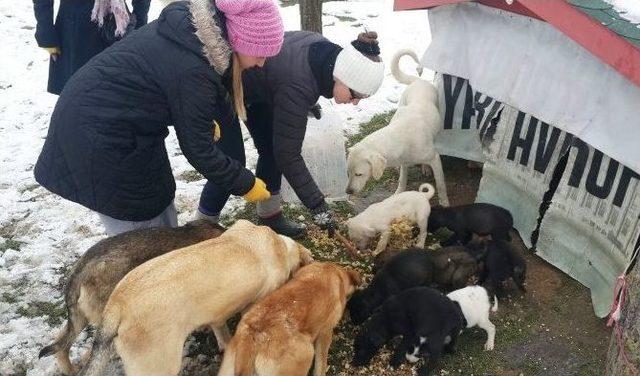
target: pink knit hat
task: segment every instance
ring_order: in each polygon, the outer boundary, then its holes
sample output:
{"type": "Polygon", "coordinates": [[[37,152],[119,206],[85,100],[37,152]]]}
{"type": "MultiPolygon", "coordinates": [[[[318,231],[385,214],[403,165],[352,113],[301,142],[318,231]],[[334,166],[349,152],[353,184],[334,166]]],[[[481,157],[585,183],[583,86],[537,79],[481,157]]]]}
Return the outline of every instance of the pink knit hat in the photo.
{"type": "Polygon", "coordinates": [[[215,0],[216,7],[225,14],[226,20],[226,25],[232,49],[236,52],[255,57],[271,57],[277,55],[283,45],[284,26],[277,6],[273,0],[215,0]]]}

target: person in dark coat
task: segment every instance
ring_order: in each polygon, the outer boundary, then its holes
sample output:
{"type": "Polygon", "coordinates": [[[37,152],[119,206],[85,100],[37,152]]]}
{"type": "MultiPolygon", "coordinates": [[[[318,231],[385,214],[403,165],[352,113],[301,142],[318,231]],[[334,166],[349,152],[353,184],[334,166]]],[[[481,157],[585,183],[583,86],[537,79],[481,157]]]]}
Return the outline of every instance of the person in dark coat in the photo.
{"type": "MultiPolygon", "coordinates": [[[[380,52],[375,32],[361,33],[359,38],[343,49],[319,34],[305,31],[293,31],[285,33],[283,49],[277,56],[268,59],[264,67],[246,71],[242,79],[247,107],[247,125],[259,154],[256,174],[266,182],[271,198],[258,204],[257,210],[260,221],[282,234],[293,237],[301,236],[304,231],[302,226],[284,217],[282,213],[280,191],[282,174],[286,177],[291,186],[304,205],[311,211],[317,224],[324,228],[332,229],[334,225],[332,215],[322,193],[309,172],[301,153],[307,122],[307,115],[320,97],[332,98],[338,103],[358,104],[359,100],[375,94],[384,79],[384,67],[379,57],[380,52]]],[[[199,205],[199,217],[215,221],[228,197],[227,193],[209,181],[203,189],[199,205]]],[[[225,144],[228,150],[243,150],[243,141],[239,136],[225,144]]]]}
{"type": "MultiPolygon", "coordinates": [[[[59,95],[70,77],[81,67],[94,56],[103,51],[109,44],[101,37],[99,23],[92,21],[92,11],[95,5],[108,0],[61,0],[59,6],[55,24],[53,19],[54,9],[54,0],[33,0],[35,17],[37,22],[35,36],[38,45],[50,53],[49,77],[47,89],[50,93],[59,95]]],[[[146,24],[150,4],[150,0],[132,0],[132,15],[135,19],[136,29],[146,24]]]]}
{"type": "Polygon", "coordinates": [[[55,107],[46,140],[35,167],[35,179],[50,191],[99,213],[109,235],[135,229],[162,225],[176,226],[177,218],[173,204],[175,184],[164,141],[169,132],[167,127],[173,124],[184,157],[207,179],[252,202],[268,199],[269,195],[265,185],[231,155],[225,154],[218,145],[226,139],[240,133],[239,123],[234,108],[244,112],[241,75],[243,69],[263,65],[267,57],[276,55],[282,46],[284,31],[277,5],[273,1],[257,0],[215,0],[191,0],[172,3],[163,10],[159,19],[138,30],[96,56],[70,79],[55,107]],[[215,133],[222,135],[216,143],[215,133]]]}

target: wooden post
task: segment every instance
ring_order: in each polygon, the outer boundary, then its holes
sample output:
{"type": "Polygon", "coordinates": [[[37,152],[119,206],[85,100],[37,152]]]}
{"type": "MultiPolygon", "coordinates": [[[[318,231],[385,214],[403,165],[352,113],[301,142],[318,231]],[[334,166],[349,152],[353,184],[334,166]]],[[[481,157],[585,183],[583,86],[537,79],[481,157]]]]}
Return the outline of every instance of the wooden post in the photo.
{"type": "Polygon", "coordinates": [[[322,34],[322,0],[300,0],[299,3],[300,8],[301,26],[302,30],[312,31],[322,34]]]}

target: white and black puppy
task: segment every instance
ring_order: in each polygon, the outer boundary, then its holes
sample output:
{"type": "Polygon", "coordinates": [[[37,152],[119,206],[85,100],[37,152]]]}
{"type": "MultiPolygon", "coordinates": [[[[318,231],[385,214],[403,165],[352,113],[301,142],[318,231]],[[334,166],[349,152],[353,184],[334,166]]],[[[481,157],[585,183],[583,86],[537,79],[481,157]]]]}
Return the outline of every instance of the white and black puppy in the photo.
{"type": "MultiPolygon", "coordinates": [[[[458,303],[466,322],[466,328],[477,326],[484,330],[487,334],[487,340],[483,348],[488,351],[493,350],[495,339],[495,325],[489,320],[490,312],[497,312],[498,306],[498,300],[494,295],[493,300],[493,305],[490,301],[491,299],[486,289],[481,286],[468,286],[450,293],[446,296],[453,301],[458,303]]],[[[422,346],[426,342],[426,338],[420,337],[414,347],[412,352],[406,354],[406,358],[409,362],[414,363],[418,361],[422,346]]],[[[452,338],[445,338],[445,343],[451,351],[455,350],[455,343],[452,338]]]]}
{"type": "Polygon", "coordinates": [[[444,207],[449,204],[440,157],[434,145],[436,136],[443,128],[443,122],[437,106],[438,94],[433,84],[416,76],[410,76],[402,72],[398,66],[400,58],[406,55],[412,57],[417,64],[418,58],[414,51],[404,49],[397,52],[391,63],[391,70],[394,77],[400,82],[408,85],[401,97],[396,111],[389,125],[369,135],[348,150],[347,166],[349,180],[346,192],[350,194],[358,194],[370,178],[379,179],[386,168],[400,167],[400,176],[396,194],[406,190],[408,175],[408,168],[413,165],[428,165],[432,168],[440,202],[444,207]]]}
{"type": "Polygon", "coordinates": [[[405,218],[416,223],[420,230],[416,243],[416,247],[423,248],[426,240],[428,219],[431,211],[430,199],[435,195],[435,189],[431,184],[425,183],[420,186],[418,191],[408,191],[393,195],[382,201],[372,205],[356,216],[346,221],[349,236],[359,249],[365,249],[376,235],[380,233],[380,239],[374,251],[374,256],[385,250],[391,236],[391,222],[405,218]]]}
{"type": "Polygon", "coordinates": [[[487,331],[488,339],[484,346],[487,351],[493,349],[495,334],[495,327],[489,319],[489,311],[497,311],[497,299],[492,306],[487,291],[481,286],[470,286],[453,292],[446,296],[433,288],[419,287],[405,290],[387,299],[380,309],[366,322],[361,333],[356,337],[355,346],[354,365],[359,366],[368,364],[371,359],[386,342],[399,334],[404,338],[395,350],[390,363],[391,367],[398,367],[406,359],[416,361],[421,357],[428,358],[426,364],[418,370],[418,375],[428,375],[434,370],[442,352],[454,352],[458,336],[464,328],[479,326],[487,331]]]}

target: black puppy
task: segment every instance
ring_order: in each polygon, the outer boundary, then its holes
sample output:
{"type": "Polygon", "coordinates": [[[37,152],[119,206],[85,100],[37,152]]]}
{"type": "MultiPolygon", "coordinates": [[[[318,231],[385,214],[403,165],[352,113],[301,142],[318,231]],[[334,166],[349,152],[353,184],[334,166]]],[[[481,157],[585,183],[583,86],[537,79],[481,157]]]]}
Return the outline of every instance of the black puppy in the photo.
{"type": "Polygon", "coordinates": [[[393,256],[380,268],[367,288],[355,292],[347,304],[352,322],[357,325],[363,322],[390,296],[404,290],[418,286],[430,286],[434,279],[434,263],[429,252],[419,249],[411,249],[399,253],[393,256]]]}
{"type": "Polygon", "coordinates": [[[478,284],[482,285],[486,283],[488,289],[493,295],[502,296],[502,289],[503,285],[508,279],[512,279],[517,286],[522,292],[526,292],[525,284],[526,274],[526,262],[522,256],[507,242],[503,240],[492,241],[488,240],[479,245],[469,245],[476,249],[476,253],[481,260],[482,265],[480,274],[478,284]]]}
{"type": "Polygon", "coordinates": [[[428,221],[428,227],[430,232],[434,232],[443,227],[453,231],[454,235],[442,244],[444,245],[461,244],[467,244],[471,239],[473,233],[481,236],[490,235],[495,240],[510,240],[509,232],[513,226],[513,218],[510,212],[505,209],[495,205],[484,203],[476,203],[474,204],[451,207],[432,206],[428,221]]]}
{"type": "Polygon", "coordinates": [[[420,355],[428,355],[428,362],[418,371],[418,375],[428,375],[435,367],[443,350],[447,352],[453,352],[458,334],[468,325],[459,304],[436,290],[426,287],[418,287],[406,290],[387,299],[382,306],[365,324],[361,332],[355,339],[355,351],[353,362],[355,366],[366,366],[382,346],[397,335],[402,335],[402,341],[395,350],[389,365],[395,368],[402,364],[407,354],[412,353],[416,345],[421,348],[420,355]]]}

